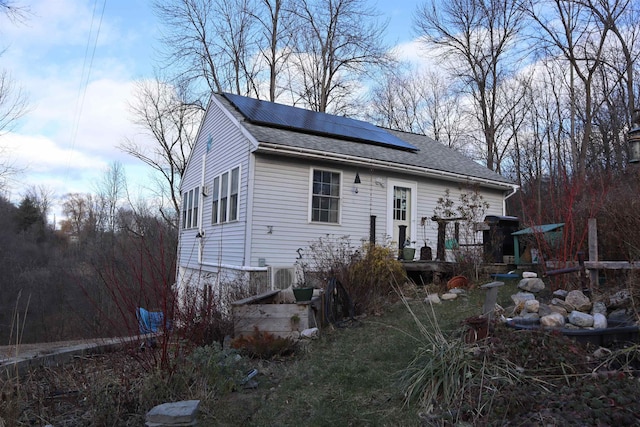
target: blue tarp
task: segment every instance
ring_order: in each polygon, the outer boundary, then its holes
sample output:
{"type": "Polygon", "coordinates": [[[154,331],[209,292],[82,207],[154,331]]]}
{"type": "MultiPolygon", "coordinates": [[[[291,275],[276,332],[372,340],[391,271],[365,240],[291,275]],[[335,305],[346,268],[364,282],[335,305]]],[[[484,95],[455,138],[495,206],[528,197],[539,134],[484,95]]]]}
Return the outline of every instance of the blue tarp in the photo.
{"type": "Polygon", "coordinates": [[[142,334],[154,333],[158,332],[162,329],[162,325],[164,320],[164,314],[161,312],[151,312],[143,308],[136,308],[136,316],[138,320],[139,328],[139,332],[142,334]]]}

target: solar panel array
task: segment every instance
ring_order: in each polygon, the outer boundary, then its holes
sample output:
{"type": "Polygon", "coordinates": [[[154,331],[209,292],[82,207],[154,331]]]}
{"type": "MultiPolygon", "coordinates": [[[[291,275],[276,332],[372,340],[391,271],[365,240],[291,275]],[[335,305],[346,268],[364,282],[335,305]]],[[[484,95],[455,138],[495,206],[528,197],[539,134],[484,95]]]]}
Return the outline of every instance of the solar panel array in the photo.
{"type": "Polygon", "coordinates": [[[287,129],[291,129],[314,134],[339,137],[355,141],[374,144],[409,151],[418,151],[416,147],[380,128],[364,121],[312,111],[290,106],[255,99],[233,94],[224,93],[225,98],[231,102],[249,121],[258,124],[287,129]]]}

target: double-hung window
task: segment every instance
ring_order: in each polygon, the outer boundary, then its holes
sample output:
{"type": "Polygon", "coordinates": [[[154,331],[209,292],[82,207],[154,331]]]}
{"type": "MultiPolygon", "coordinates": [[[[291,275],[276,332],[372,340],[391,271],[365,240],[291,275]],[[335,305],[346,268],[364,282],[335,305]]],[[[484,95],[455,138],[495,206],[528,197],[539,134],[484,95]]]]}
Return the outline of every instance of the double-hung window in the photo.
{"type": "Polygon", "coordinates": [[[341,173],[337,172],[317,169],[312,170],[312,189],[311,212],[311,222],[339,223],[341,173]]]}
{"type": "Polygon", "coordinates": [[[240,167],[238,166],[215,177],[213,182],[212,219],[212,224],[217,224],[234,221],[238,220],[239,204],[240,172],[240,167]]]}
{"type": "Polygon", "coordinates": [[[182,194],[182,228],[184,229],[197,227],[198,225],[199,192],[199,187],[195,188],[182,194]]]}

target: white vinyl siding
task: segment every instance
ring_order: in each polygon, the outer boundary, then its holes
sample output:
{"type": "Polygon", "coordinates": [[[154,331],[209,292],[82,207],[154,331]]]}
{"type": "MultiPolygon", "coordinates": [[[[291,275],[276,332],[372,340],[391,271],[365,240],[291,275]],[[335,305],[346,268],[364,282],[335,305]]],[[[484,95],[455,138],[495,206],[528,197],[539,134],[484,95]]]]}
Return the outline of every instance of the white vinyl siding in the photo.
{"type": "MultiPolygon", "coordinates": [[[[198,186],[207,188],[205,194],[200,193],[198,204],[199,227],[204,237],[196,238],[198,229],[181,229],[179,245],[179,267],[190,268],[196,271],[208,272],[219,271],[214,265],[225,265],[242,267],[245,263],[247,210],[249,188],[250,155],[255,145],[213,100],[210,106],[199,133],[181,184],[182,192],[198,186]],[[227,223],[221,223],[220,211],[214,200],[220,200],[221,174],[237,170],[238,176],[237,196],[234,196],[235,188],[227,192],[228,198],[227,223]],[[206,154],[204,169],[195,159],[201,159],[206,154]],[[238,199],[233,207],[232,199],[238,199]]],[[[233,180],[232,172],[229,181],[233,180]]]]}

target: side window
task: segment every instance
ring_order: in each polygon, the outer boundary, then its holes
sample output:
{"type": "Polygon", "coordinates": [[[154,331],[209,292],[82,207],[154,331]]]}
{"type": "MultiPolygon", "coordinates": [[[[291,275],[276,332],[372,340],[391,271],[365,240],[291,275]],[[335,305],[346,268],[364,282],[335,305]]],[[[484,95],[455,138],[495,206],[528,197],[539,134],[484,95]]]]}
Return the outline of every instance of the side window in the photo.
{"type": "Polygon", "coordinates": [[[240,166],[215,177],[213,182],[212,195],[212,224],[217,224],[234,221],[238,220],[239,210],[240,171],[240,166]]]}
{"type": "Polygon", "coordinates": [[[312,173],[312,189],[311,212],[311,222],[335,223],[339,223],[340,190],[341,174],[338,172],[314,169],[312,173]]]}
{"type": "Polygon", "coordinates": [[[239,196],[238,198],[239,190],[239,176],[240,168],[236,166],[231,172],[230,192],[229,207],[229,221],[233,221],[238,219],[238,214],[239,196]]]}
{"type": "Polygon", "coordinates": [[[199,187],[195,188],[182,194],[182,228],[184,229],[196,227],[198,226],[198,219],[199,197],[199,187]]]}
{"type": "Polygon", "coordinates": [[[213,198],[212,207],[212,224],[217,224],[219,221],[219,194],[220,196],[219,187],[219,181],[220,181],[219,177],[215,177],[213,183],[212,193],[213,198]]]}

